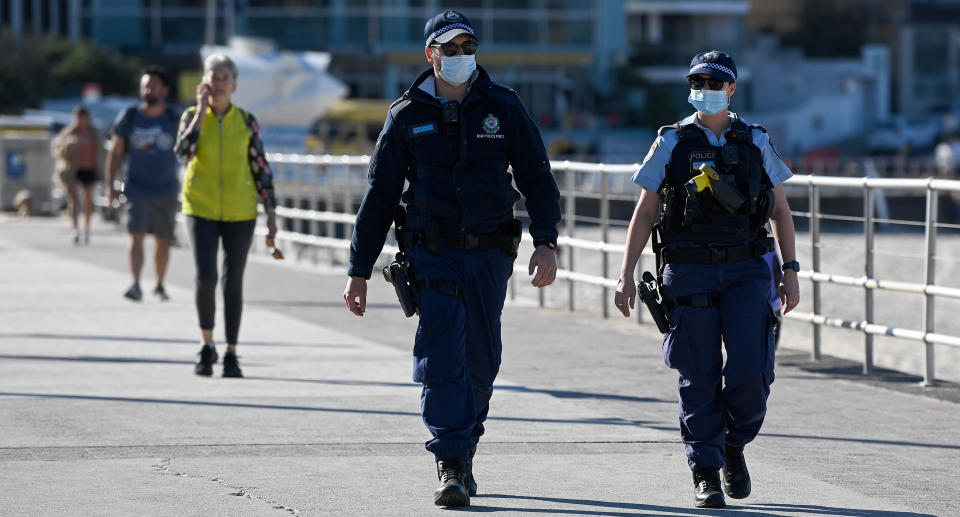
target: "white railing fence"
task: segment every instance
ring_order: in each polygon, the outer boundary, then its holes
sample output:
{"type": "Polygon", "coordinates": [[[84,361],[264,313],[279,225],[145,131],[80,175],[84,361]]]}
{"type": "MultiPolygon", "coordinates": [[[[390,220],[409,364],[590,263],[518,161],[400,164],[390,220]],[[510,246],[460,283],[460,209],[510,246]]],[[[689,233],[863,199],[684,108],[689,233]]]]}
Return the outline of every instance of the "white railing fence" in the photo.
{"type": "MultiPolygon", "coordinates": [[[[960,348],[960,336],[936,332],[935,298],[960,300],[960,288],[936,284],[938,229],[956,229],[960,226],[938,222],[940,192],[960,193],[960,181],[925,179],[862,178],[798,175],[785,184],[792,204],[805,200],[806,210],[792,212],[797,222],[807,222],[810,254],[799,277],[809,283],[809,295],[801,304],[812,308],[811,312],[792,311],[787,318],[812,324],[811,358],[820,359],[822,347],[821,328],[830,327],[849,329],[863,334],[863,373],[870,374],[874,367],[873,336],[890,336],[923,344],[925,385],[935,383],[934,344],[960,348]],[[878,225],[924,228],[923,252],[917,255],[923,262],[923,282],[915,283],[877,278],[875,241],[878,225]],[[859,225],[863,244],[862,275],[847,275],[822,270],[822,222],[859,225]],[[874,293],[879,291],[909,293],[922,297],[923,317],[918,330],[875,321],[874,293]],[[823,284],[859,288],[863,294],[863,313],[858,319],[823,313],[823,284]],[[890,219],[886,200],[892,196],[923,194],[924,214],[923,220],[890,219]],[[831,199],[863,198],[860,215],[828,215],[820,207],[825,196],[831,199]]],[[[611,316],[612,290],[616,288],[625,231],[640,191],[628,181],[638,165],[608,165],[562,161],[551,163],[562,193],[564,221],[560,239],[561,263],[557,278],[565,282],[565,306],[572,312],[583,302],[595,305],[577,292],[580,287],[597,289],[603,318],[611,316]],[[616,264],[611,271],[611,255],[616,264]]],[[[338,157],[271,153],[268,158],[274,166],[281,230],[278,239],[297,244],[300,256],[327,249],[325,260],[345,262],[355,216],[367,184],[366,171],[369,160],[367,156],[338,157]]],[[[518,275],[526,276],[526,260],[519,260],[510,287],[510,297],[516,297],[518,275]]],[[[651,270],[653,255],[647,247],[638,266],[637,279],[646,261],[651,270]]],[[[382,254],[392,256],[397,250],[391,236],[382,254]]],[[[548,306],[546,290],[538,290],[539,305],[548,306]]],[[[637,321],[643,322],[645,309],[637,304],[637,321]]],[[[518,217],[527,217],[523,204],[517,206],[518,217]]],[[[524,235],[525,246],[531,246],[529,235],[524,235]]]]}

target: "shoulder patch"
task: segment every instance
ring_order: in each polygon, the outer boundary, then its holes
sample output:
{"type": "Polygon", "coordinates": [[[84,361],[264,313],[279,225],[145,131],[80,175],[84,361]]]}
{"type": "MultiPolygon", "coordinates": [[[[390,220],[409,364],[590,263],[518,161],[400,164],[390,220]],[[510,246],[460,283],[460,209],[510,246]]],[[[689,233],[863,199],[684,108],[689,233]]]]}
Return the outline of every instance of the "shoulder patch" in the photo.
{"type": "Polygon", "coordinates": [[[655,139],[643,161],[642,160],[641,166],[645,165],[655,154],[659,146],[659,139],[655,139]]]}

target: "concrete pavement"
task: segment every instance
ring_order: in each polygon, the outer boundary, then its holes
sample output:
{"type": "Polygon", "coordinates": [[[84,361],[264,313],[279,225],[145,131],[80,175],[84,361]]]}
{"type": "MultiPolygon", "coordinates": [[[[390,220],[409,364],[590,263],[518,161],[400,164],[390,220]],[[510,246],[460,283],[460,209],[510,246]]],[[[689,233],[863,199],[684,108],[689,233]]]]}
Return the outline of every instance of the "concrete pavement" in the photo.
{"type": "MultiPolygon", "coordinates": [[[[370,282],[370,310],[362,320],[348,314],[340,298],[344,274],[277,265],[257,255],[248,267],[240,355],[247,379],[198,378],[191,372],[199,342],[191,288],[193,268],[186,248],[174,250],[167,288],[172,301],[129,302],[120,297],[127,284],[123,233],[101,224],[88,247],[74,248],[62,221],[5,219],[0,224],[0,514],[7,515],[291,515],[433,515],[445,511],[431,506],[436,477],[433,462],[421,445],[428,437],[419,416],[419,386],[410,381],[414,319],[403,319],[388,285],[377,278],[370,282]]],[[[754,480],[754,495],[719,512],[692,509],[692,486],[677,428],[676,375],[661,364],[658,335],[650,327],[534,308],[523,302],[507,305],[504,316],[504,362],[492,403],[491,418],[474,467],[481,493],[465,511],[503,514],[590,515],[953,515],[959,514],[960,405],[780,365],[764,432],[745,452],[754,480]]],[[[143,286],[149,293],[153,269],[148,263],[143,286]]]]}

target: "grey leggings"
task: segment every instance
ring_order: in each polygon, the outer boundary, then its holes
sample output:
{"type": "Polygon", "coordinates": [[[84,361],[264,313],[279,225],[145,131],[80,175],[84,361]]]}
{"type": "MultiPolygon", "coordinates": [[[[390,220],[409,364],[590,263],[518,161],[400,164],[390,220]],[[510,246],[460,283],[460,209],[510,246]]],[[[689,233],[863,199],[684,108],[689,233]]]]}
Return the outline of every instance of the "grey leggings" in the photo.
{"type": "Polygon", "coordinates": [[[224,254],[222,285],[224,300],[225,335],[227,344],[237,344],[242,308],[243,275],[247,257],[252,241],[256,220],[233,222],[221,222],[187,215],[188,228],[195,264],[197,269],[195,297],[200,326],[204,330],[214,329],[216,288],[217,278],[217,257],[219,245],[222,239],[224,254]]]}

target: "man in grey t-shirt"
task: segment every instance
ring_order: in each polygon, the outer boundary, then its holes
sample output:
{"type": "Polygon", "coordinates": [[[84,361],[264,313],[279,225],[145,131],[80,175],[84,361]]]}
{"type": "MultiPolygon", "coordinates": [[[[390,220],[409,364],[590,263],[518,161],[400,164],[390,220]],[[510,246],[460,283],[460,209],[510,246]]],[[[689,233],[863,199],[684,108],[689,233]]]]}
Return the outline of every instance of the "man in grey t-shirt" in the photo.
{"type": "Polygon", "coordinates": [[[163,283],[169,256],[169,246],[173,237],[179,188],[177,160],[173,152],[179,114],[164,103],[169,90],[169,82],[165,71],[158,67],[147,67],[141,76],[140,85],[141,102],[124,110],[118,115],[112,130],[112,147],[106,162],[106,184],[108,197],[112,203],[119,198],[119,191],[113,187],[115,175],[125,154],[128,162],[123,191],[128,205],[128,230],[131,236],[129,258],[133,284],[124,294],[128,298],[138,302],[142,297],[139,281],[144,259],[143,242],[145,234],[150,233],[155,237],[156,286],[153,293],[162,300],[168,299],[163,283]]]}

